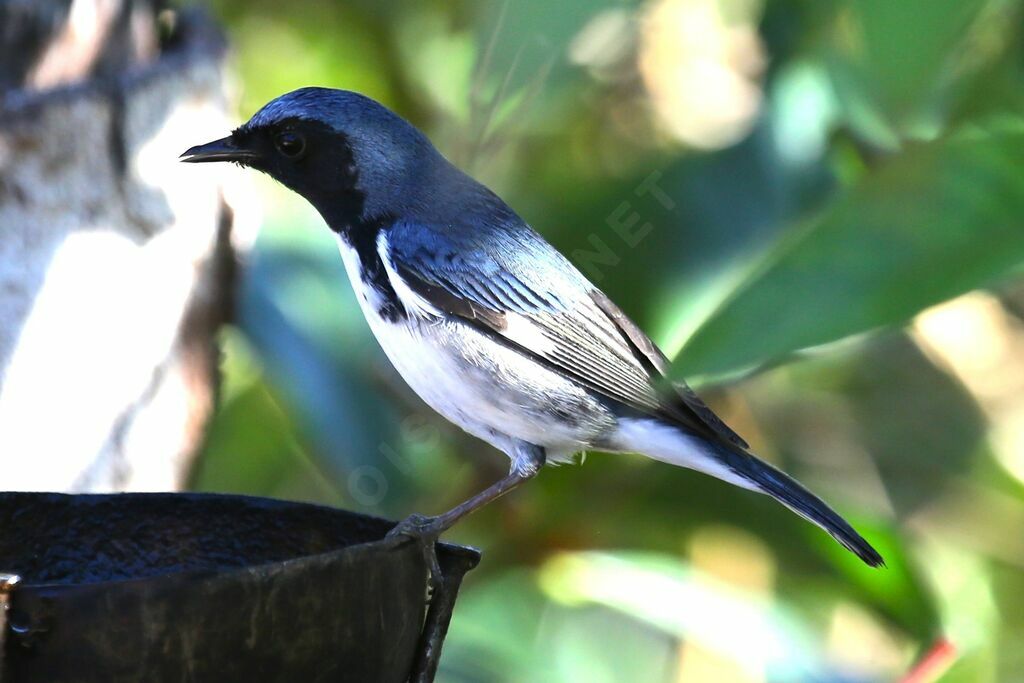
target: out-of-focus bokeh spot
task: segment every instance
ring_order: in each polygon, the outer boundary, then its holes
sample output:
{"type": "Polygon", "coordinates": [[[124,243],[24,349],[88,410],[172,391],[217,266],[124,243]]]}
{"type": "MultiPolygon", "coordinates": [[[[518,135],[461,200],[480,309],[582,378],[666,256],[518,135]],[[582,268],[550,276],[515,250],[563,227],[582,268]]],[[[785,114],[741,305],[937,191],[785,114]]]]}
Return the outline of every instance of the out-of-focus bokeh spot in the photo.
{"type": "Polygon", "coordinates": [[[653,106],[660,120],[672,134],[688,144],[701,149],[716,149],[736,142],[750,131],[762,102],[760,79],[766,59],[757,29],[761,3],[755,0],[659,0],[651,4],[642,20],[639,66],[653,106]]]}
{"type": "Polygon", "coordinates": [[[990,423],[991,445],[1000,464],[1024,485],[1024,323],[1016,317],[993,295],[977,292],[931,309],[917,317],[913,327],[915,338],[932,358],[962,382],[978,401],[990,423]]]}

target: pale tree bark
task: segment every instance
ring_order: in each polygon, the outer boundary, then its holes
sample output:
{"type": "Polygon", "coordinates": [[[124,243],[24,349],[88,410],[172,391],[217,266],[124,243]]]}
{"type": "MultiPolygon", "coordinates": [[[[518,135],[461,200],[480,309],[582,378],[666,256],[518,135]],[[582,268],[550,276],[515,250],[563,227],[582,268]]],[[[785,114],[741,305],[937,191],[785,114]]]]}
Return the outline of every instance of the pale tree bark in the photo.
{"type": "Polygon", "coordinates": [[[225,86],[223,39],[202,14],[181,15],[152,0],[0,0],[0,241],[0,490],[95,491],[177,489],[185,482],[215,403],[217,362],[215,334],[230,312],[239,234],[250,235],[256,218],[232,169],[197,169],[177,162],[177,156],[188,146],[223,135],[232,126],[225,86]]]}

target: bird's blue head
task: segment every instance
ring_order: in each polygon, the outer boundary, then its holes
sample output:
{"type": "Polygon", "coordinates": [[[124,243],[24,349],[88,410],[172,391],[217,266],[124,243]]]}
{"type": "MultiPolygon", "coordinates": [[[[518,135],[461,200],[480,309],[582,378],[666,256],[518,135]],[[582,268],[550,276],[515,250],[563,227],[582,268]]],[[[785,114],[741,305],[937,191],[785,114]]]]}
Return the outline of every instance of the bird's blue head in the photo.
{"type": "Polygon", "coordinates": [[[228,137],[191,148],[181,156],[187,162],[232,161],[267,173],[311,202],[335,230],[341,230],[355,222],[408,208],[419,194],[417,190],[449,165],[422,133],[396,114],[368,97],[349,91],[315,87],[306,87],[280,96],[267,104],[228,137]]]}

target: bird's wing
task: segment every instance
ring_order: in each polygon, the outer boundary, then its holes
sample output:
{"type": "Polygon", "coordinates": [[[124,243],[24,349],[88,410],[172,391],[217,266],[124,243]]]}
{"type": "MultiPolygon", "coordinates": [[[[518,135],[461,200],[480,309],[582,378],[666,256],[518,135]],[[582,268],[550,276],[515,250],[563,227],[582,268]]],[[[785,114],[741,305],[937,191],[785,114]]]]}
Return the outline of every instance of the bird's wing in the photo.
{"type": "Polygon", "coordinates": [[[656,346],[618,307],[579,273],[558,251],[524,225],[514,230],[499,230],[455,236],[449,231],[417,224],[398,223],[381,236],[380,255],[390,275],[434,308],[477,325],[480,329],[605,396],[645,414],[667,418],[697,432],[746,449],[747,444],[728,427],[685,385],[668,381],[669,362],[656,346]]]}
{"type": "MultiPolygon", "coordinates": [[[[647,361],[652,375],[664,382],[668,381],[670,366],[668,359],[647,335],[613,302],[601,291],[595,288],[591,292],[591,296],[597,306],[612,320],[634,349],[636,354],[647,361]]],[[[683,403],[686,412],[692,413],[703,425],[712,430],[717,436],[742,449],[748,449],[750,445],[722,421],[684,381],[670,381],[673,395],[669,399],[676,398],[683,403]]]]}

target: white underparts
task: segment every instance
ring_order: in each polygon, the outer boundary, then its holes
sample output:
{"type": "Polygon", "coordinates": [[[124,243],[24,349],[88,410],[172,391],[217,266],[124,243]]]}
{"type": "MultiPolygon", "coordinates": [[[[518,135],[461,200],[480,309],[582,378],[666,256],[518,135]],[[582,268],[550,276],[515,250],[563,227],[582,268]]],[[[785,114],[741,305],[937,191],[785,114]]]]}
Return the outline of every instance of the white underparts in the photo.
{"type": "Polygon", "coordinates": [[[758,490],[753,483],[731,471],[713,454],[702,440],[668,424],[652,418],[621,418],[612,443],[616,450],[640,453],[657,460],[699,471],[747,489],[758,490]]]}

